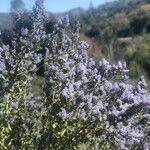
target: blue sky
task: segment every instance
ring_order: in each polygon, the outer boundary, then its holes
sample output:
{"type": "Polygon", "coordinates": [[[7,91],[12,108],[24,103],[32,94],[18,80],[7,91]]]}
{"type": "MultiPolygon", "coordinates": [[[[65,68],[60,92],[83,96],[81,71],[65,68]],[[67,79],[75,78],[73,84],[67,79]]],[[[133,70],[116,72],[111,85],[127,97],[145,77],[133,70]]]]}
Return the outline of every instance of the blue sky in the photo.
{"type": "MultiPolygon", "coordinates": [[[[46,9],[52,12],[63,12],[76,7],[88,8],[91,1],[93,2],[93,4],[95,7],[106,2],[112,1],[114,0],[45,0],[45,5],[46,9]]],[[[0,0],[0,12],[8,12],[10,8],[10,1],[12,0],[0,0]]],[[[33,5],[35,0],[22,0],[25,2],[26,6],[26,8],[31,9],[33,5]]]]}

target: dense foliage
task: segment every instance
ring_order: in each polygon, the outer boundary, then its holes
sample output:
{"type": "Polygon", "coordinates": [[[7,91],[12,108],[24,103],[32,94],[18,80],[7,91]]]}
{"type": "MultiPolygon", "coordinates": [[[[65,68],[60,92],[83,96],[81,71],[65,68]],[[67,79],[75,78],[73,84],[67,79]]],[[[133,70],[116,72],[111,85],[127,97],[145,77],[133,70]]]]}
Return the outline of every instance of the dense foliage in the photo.
{"type": "Polygon", "coordinates": [[[138,83],[134,86],[130,84],[127,73],[126,63],[120,61],[116,64],[111,64],[103,58],[97,65],[93,59],[88,57],[87,52],[89,45],[85,42],[80,40],[79,33],[80,25],[77,20],[73,30],[70,27],[69,19],[67,15],[59,19],[50,34],[45,31],[44,23],[47,16],[44,9],[43,0],[36,0],[35,6],[33,10],[33,18],[34,22],[31,31],[23,27],[20,33],[13,39],[11,47],[3,44],[0,49],[0,135],[0,148],[5,150],[10,149],[14,150],[19,149],[28,149],[67,150],[80,149],[83,143],[87,144],[86,149],[121,149],[125,150],[136,149],[150,150],[150,97],[146,89],[147,86],[143,76],[139,79],[138,83]],[[44,68],[44,73],[43,94],[39,96],[33,95],[31,82],[38,69],[40,63],[44,68]],[[39,52],[42,48],[42,54],[39,52]]]}

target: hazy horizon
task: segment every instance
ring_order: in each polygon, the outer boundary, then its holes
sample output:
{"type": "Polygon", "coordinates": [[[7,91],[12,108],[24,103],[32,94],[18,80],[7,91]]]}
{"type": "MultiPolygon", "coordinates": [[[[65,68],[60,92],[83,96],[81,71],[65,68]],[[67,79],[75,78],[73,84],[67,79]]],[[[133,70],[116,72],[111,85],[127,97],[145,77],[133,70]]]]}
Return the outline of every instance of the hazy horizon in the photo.
{"type": "MultiPolygon", "coordinates": [[[[56,13],[68,11],[71,9],[78,8],[76,7],[80,7],[84,9],[90,8],[89,7],[91,2],[92,2],[94,7],[96,7],[105,3],[108,2],[115,1],[113,0],[82,0],[84,1],[78,0],[64,0],[62,3],[62,0],[45,0],[45,6],[46,10],[50,11],[51,12],[56,13]]],[[[2,0],[0,7],[0,12],[4,12],[3,13],[11,11],[10,10],[10,4],[11,0],[2,0]]],[[[25,4],[25,7],[29,10],[31,10],[34,4],[35,0],[23,0],[25,4]]]]}

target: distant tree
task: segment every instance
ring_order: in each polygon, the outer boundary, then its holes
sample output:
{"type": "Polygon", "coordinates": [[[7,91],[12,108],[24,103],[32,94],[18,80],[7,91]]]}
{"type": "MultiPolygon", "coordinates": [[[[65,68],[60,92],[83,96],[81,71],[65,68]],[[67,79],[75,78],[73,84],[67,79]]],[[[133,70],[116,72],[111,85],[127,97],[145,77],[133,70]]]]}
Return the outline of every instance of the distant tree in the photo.
{"type": "Polygon", "coordinates": [[[11,0],[11,9],[10,7],[11,12],[15,12],[20,11],[25,9],[25,3],[21,0],[11,0]]]}
{"type": "Polygon", "coordinates": [[[96,24],[96,19],[94,6],[92,0],[89,5],[89,8],[87,12],[88,16],[90,20],[90,22],[92,25],[96,24]]]}
{"type": "Polygon", "coordinates": [[[24,28],[28,28],[26,29],[31,30],[32,26],[33,20],[31,13],[25,8],[25,2],[24,4],[23,0],[11,0],[11,5],[10,9],[13,22],[13,27],[14,25],[13,31],[18,35],[22,34],[21,33],[21,30],[24,28]]]}
{"type": "Polygon", "coordinates": [[[89,10],[95,11],[94,10],[94,6],[92,1],[91,0],[89,6],[89,10]]]}

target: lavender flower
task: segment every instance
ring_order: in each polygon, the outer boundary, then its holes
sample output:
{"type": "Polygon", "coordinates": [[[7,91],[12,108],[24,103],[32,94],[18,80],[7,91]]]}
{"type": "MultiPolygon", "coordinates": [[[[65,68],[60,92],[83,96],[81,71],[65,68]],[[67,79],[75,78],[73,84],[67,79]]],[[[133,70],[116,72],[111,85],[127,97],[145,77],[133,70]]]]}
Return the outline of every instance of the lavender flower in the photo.
{"type": "MultiPolygon", "coordinates": [[[[13,147],[15,148],[12,141],[21,143],[21,148],[25,148],[27,144],[38,149],[64,149],[64,146],[71,141],[71,145],[78,142],[82,143],[89,138],[88,142],[97,141],[96,143],[105,143],[106,137],[113,140],[114,144],[120,149],[129,149],[136,145],[142,144],[142,147],[146,150],[150,148],[149,130],[150,132],[149,123],[150,117],[149,113],[150,107],[150,96],[146,90],[147,86],[144,77],[141,77],[136,86],[129,84],[127,78],[127,73],[126,63],[120,61],[116,64],[109,63],[106,59],[102,59],[97,65],[91,57],[90,59],[87,53],[89,46],[86,42],[80,41],[79,34],[79,22],[72,33],[68,32],[69,20],[68,15],[60,19],[51,34],[46,34],[44,26],[46,15],[44,9],[44,0],[36,0],[36,4],[34,10],[34,23],[32,31],[23,28],[21,37],[18,37],[19,41],[13,39],[12,47],[4,45],[0,48],[0,99],[1,97],[0,106],[1,112],[6,115],[1,123],[3,129],[0,135],[0,139],[4,139],[0,143],[4,145],[8,143],[13,147]],[[43,60],[44,72],[44,81],[43,85],[44,89],[39,98],[34,98],[33,91],[31,82],[37,69],[37,64],[43,60]],[[23,136],[19,139],[15,137],[15,141],[11,135],[15,132],[14,137],[20,132],[23,136]],[[46,50],[44,56],[36,52],[42,49],[46,50]],[[26,133],[22,133],[22,129],[26,129],[26,133]],[[19,126],[17,129],[16,124],[19,126]]],[[[78,145],[72,145],[67,149],[78,147],[78,145]]]]}
{"type": "Polygon", "coordinates": [[[67,26],[65,27],[69,26],[70,22],[69,20],[69,16],[68,15],[64,15],[66,16],[60,18],[58,22],[58,24],[62,26],[67,26]]]}

